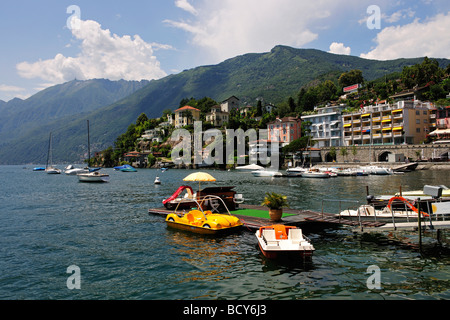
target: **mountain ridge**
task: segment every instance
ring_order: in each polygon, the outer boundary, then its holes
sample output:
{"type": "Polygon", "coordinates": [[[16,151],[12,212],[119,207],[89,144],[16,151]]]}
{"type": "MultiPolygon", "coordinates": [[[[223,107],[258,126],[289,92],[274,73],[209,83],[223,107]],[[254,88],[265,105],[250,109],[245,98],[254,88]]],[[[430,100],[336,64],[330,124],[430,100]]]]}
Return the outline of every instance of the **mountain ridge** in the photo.
{"type": "MultiPolygon", "coordinates": [[[[268,53],[250,53],[228,59],[216,65],[207,65],[194,68],[157,80],[150,81],[129,95],[110,104],[96,109],[78,113],[76,119],[68,115],[53,121],[49,121],[43,126],[36,126],[20,137],[0,146],[0,163],[6,164],[15,163],[39,163],[46,157],[46,142],[50,131],[54,132],[53,148],[55,161],[64,162],[74,162],[82,159],[86,151],[86,120],[90,120],[92,150],[102,150],[112,145],[116,138],[126,130],[130,124],[135,122],[138,116],[144,112],[150,119],[160,117],[165,109],[176,109],[182,99],[193,97],[198,98],[209,97],[220,102],[234,95],[241,99],[242,104],[255,104],[257,98],[262,98],[265,102],[277,104],[285,101],[288,97],[297,95],[301,87],[330,72],[345,72],[355,69],[361,69],[366,80],[370,81],[384,76],[389,73],[401,71],[404,67],[422,62],[423,58],[389,60],[385,61],[369,60],[357,57],[333,54],[314,49],[297,49],[285,46],[276,46],[268,53]]],[[[442,66],[450,64],[450,60],[436,58],[442,66]]]]}

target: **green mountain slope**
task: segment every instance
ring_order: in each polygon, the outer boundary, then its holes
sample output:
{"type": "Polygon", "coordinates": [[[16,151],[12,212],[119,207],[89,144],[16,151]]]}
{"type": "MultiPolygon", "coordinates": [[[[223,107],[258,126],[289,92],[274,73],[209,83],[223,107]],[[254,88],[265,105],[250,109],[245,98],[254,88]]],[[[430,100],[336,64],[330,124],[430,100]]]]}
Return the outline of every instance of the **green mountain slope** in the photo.
{"type": "Polygon", "coordinates": [[[0,105],[2,116],[0,119],[0,141],[6,142],[27,134],[27,132],[67,116],[76,116],[84,113],[88,113],[100,108],[111,104],[123,98],[128,96],[149,83],[148,81],[113,81],[102,79],[96,79],[85,81],[72,81],[64,84],[51,87],[36,94],[26,100],[14,99],[9,102],[0,105]]]}
{"type": "MultiPolygon", "coordinates": [[[[90,119],[92,151],[102,150],[113,144],[116,138],[125,131],[130,124],[143,112],[150,118],[160,117],[164,109],[176,109],[183,98],[201,98],[207,96],[217,101],[222,101],[233,95],[238,96],[243,104],[256,104],[255,98],[263,98],[266,102],[277,103],[284,101],[290,96],[296,96],[301,87],[330,72],[343,72],[355,69],[361,69],[366,80],[373,80],[394,72],[401,71],[404,67],[421,63],[423,58],[386,61],[365,60],[357,57],[337,55],[311,49],[296,49],[284,46],[277,46],[271,52],[259,54],[248,54],[227,60],[217,65],[199,67],[155,81],[149,82],[146,86],[127,97],[106,107],[87,113],[79,113],[76,117],[72,115],[53,122],[49,121],[43,126],[36,126],[24,136],[0,147],[0,163],[42,163],[46,156],[46,146],[49,132],[53,131],[53,155],[55,161],[75,162],[83,158],[86,151],[86,120],[90,119]]],[[[438,59],[442,67],[449,64],[450,60],[438,59]]],[[[51,119],[51,113],[46,115],[51,119]]]]}

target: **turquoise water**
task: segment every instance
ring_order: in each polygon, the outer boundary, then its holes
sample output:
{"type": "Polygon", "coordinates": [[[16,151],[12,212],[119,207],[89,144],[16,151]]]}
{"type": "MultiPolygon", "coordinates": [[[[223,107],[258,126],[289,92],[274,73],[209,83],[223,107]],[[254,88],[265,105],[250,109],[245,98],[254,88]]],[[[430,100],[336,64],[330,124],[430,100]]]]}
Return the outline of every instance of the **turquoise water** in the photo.
{"type": "MultiPolygon", "coordinates": [[[[450,260],[447,251],[433,251],[433,255],[423,257],[415,250],[386,235],[361,236],[344,227],[305,230],[317,250],[311,263],[286,264],[269,261],[258,252],[254,234],[246,230],[237,234],[218,237],[206,237],[168,229],[163,218],[148,214],[148,208],[161,207],[161,201],[173,193],[191,171],[181,170],[170,170],[164,173],[154,170],[140,170],[136,173],[125,173],[106,170],[111,176],[110,184],[79,184],[77,177],[62,175],[54,176],[19,166],[0,166],[0,202],[2,207],[0,215],[0,299],[56,299],[73,300],[102,299],[139,300],[269,300],[314,299],[450,299],[450,260]],[[374,264],[380,268],[381,289],[370,290],[366,284],[370,274],[366,270],[374,264]],[[68,290],[67,281],[71,274],[67,272],[68,266],[78,266],[81,274],[80,290],[68,290]],[[157,174],[161,177],[162,185],[156,187],[153,183],[157,174]]],[[[273,191],[287,195],[292,208],[321,210],[323,199],[349,199],[364,202],[368,185],[371,194],[390,194],[398,191],[400,184],[404,190],[421,189],[424,184],[449,184],[449,171],[421,171],[399,176],[342,177],[326,180],[256,178],[248,174],[234,172],[208,171],[217,179],[217,183],[206,183],[201,185],[236,186],[236,192],[243,193],[248,204],[260,204],[266,191],[273,191]]],[[[336,204],[325,202],[326,211],[336,210],[336,204]]],[[[198,183],[191,183],[194,189],[198,189],[198,183]]]]}

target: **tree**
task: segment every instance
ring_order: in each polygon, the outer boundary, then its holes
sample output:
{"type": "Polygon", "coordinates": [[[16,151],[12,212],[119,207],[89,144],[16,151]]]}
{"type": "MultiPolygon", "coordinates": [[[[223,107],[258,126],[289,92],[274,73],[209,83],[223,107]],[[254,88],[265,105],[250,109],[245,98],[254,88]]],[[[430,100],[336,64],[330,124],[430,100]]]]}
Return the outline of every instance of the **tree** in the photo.
{"type": "Polygon", "coordinates": [[[145,113],[142,113],[138,118],[135,125],[140,126],[145,124],[145,122],[149,121],[149,120],[145,113]]]}
{"type": "Polygon", "coordinates": [[[353,85],[357,84],[361,84],[364,83],[364,79],[363,74],[361,70],[352,70],[350,71],[342,74],[339,79],[339,85],[343,88],[353,85]]]}
{"type": "Polygon", "coordinates": [[[348,154],[348,151],[346,147],[342,147],[340,150],[340,156],[341,154],[344,158],[344,160],[345,160],[348,154]]]}

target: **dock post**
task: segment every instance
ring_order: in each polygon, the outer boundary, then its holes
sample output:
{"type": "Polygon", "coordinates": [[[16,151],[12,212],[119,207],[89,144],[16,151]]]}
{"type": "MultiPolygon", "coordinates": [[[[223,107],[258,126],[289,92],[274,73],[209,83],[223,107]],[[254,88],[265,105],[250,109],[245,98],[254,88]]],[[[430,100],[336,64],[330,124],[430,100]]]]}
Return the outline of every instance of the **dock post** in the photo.
{"type": "Polygon", "coordinates": [[[420,198],[417,199],[418,209],[418,219],[419,237],[419,250],[422,256],[422,235],[421,218],[420,202],[420,198]]]}

